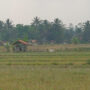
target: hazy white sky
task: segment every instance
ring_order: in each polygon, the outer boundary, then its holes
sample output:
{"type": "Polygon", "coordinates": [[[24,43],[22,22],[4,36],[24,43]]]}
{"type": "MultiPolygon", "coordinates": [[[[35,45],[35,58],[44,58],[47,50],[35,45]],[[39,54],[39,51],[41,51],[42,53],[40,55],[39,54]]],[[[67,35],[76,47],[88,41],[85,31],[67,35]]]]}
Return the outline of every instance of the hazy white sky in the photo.
{"type": "Polygon", "coordinates": [[[4,20],[8,18],[10,18],[15,24],[20,23],[26,24],[30,24],[33,18],[36,16],[40,17],[42,19],[47,19],[51,21],[55,18],[57,17],[63,21],[63,22],[67,24],[71,23],[76,24],[79,22],[83,22],[87,20],[90,20],[90,0],[0,0],[0,20],[4,20]]]}

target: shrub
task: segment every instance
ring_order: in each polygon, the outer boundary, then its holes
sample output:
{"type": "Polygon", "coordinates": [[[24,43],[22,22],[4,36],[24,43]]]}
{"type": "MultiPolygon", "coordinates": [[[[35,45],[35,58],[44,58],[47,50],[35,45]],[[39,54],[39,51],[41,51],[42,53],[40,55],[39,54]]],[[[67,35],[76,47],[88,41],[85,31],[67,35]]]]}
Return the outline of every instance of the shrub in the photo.
{"type": "Polygon", "coordinates": [[[10,45],[11,44],[7,43],[3,46],[6,48],[7,52],[10,52],[10,45]]]}
{"type": "Polygon", "coordinates": [[[72,40],[72,43],[75,44],[79,44],[80,42],[80,40],[76,37],[75,36],[72,40]]]}

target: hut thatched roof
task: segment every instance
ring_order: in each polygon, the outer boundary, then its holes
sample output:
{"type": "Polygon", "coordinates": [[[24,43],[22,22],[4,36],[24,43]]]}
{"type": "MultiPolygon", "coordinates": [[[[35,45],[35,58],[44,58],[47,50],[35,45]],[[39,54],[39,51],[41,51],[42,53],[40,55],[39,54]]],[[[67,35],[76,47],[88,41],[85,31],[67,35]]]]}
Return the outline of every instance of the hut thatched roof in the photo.
{"type": "Polygon", "coordinates": [[[13,45],[20,43],[24,45],[28,45],[28,43],[22,40],[19,40],[15,42],[14,41],[13,45]]]}

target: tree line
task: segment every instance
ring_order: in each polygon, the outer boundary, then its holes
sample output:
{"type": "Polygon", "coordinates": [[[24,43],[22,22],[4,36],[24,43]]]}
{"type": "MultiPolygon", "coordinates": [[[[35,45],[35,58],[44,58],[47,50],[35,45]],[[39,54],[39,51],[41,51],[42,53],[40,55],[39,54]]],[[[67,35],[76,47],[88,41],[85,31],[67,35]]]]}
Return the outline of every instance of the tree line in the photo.
{"type": "Polygon", "coordinates": [[[0,41],[13,42],[20,39],[23,40],[28,41],[32,40],[36,40],[40,43],[42,44],[45,43],[58,43],[56,44],[61,43],[77,43],[75,44],[80,43],[90,43],[90,21],[87,21],[83,23],[79,23],[78,25],[74,26],[72,25],[74,24],[70,24],[69,27],[66,27],[66,26],[62,21],[57,18],[52,22],[51,22],[47,20],[42,20],[38,17],[36,17],[31,21],[33,22],[29,25],[18,24],[14,25],[13,24],[10,19],[8,19],[4,22],[5,21],[0,21],[0,41]]]}

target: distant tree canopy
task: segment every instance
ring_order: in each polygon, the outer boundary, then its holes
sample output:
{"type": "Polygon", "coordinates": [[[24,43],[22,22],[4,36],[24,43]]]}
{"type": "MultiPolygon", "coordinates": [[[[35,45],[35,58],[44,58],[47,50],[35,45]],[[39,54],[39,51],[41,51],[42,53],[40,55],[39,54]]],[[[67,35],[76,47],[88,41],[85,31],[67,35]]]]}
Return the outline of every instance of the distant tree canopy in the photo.
{"type": "Polygon", "coordinates": [[[25,25],[21,24],[13,25],[13,24],[10,19],[7,19],[5,22],[1,21],[0,22],[0,41],[5,41],[12,42],[19,39],[26,40],[24,41],[36,40],[40,43],[51,43],[53,41],[55,43],[72,43],[72,39],[74,43],[75,42],[79,41],[79,43],[90,43],[90,21],[86,21],[85,23],[80,23],[74,27],[73,24],[69,24],[71,25],[68,27],[65,26],[65,24],[63,24],[63,22],[57,18],[52,22],[51,22],[47,20],[42,20],[38,17],[36,17],[31,21],[33,22],[29,25],[25,25]],[[78,37],[78,41],[77,39],[78,37]]]}

